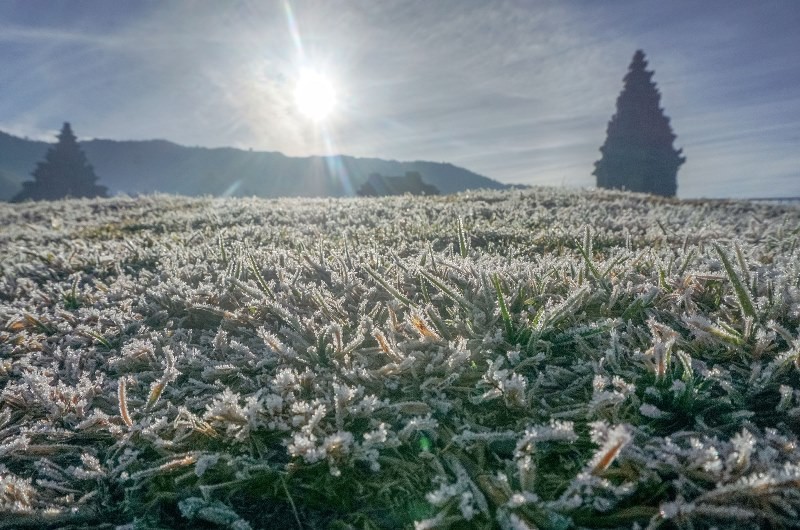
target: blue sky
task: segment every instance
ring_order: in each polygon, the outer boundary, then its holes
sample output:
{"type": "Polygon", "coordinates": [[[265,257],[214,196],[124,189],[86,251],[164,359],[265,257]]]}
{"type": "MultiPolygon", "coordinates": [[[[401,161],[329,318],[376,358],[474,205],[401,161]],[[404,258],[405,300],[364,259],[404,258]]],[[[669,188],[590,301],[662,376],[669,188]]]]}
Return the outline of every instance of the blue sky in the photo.
{"type": "Polygon", "coordinates": [[[494,1],[448,0],[387,1],[353,0],[246,2],[185,1],[119,2],[106,1],[4,0],[0,8],[0,130],[50,141],[63,122],[70,121],[80,138],[142,139],[163,138],[185,145],[230,146],[299,155],[335,153],[406,160],[448,161],[504,182],[560,186],[594,186],[592,171],[634,50],[644,49],[665,109],[687,158],[678,175],[679,197],[735,197],[800,196],[800,6],[800,0],[751,1],[721,0],[494,1]],[[328,75],[337,92],[337,109],[323,125],[309,121],[295,108],[292,89],[300,71],[310,68],[328,75]]]}

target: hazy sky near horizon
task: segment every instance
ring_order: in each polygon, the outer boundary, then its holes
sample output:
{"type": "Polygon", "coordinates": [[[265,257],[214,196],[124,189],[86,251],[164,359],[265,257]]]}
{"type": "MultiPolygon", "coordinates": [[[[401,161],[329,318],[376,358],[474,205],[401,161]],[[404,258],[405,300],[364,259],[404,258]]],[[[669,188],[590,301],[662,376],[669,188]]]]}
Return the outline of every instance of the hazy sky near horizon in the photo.
{"type": "Polygon", "coordinates": [[[214,2],[201,1],[3,0],[0,9],[0,131],[51,141],[63,122],[70,121],[80,138],[165,139],[181,144],[283,152],[295,156],[336,153],[403,160],[447,161],[506,183],[560,186],[594,186],[592,171],[634,50],[643,49],[662,95],[662,104],[687,158],[678,175],[679,197],[741,197],[800,196],[800,1],[692,0],[526,0],[485,2],[476,0],[396,1],[351,0],[214,2]],[[299,74],[309,68],[329,77],[337,95],[337,108],[322,125],[299,114],[292,94],[299,74]]]}

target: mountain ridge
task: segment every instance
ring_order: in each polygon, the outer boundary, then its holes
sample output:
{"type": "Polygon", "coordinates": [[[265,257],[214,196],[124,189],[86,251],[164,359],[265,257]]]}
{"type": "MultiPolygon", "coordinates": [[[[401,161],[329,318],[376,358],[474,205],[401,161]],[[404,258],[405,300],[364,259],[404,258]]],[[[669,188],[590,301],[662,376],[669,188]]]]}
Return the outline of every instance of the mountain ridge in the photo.
{"type": "MultiPolygon", "coordinates": [[[[400,175],[413,171],[419,172],[425,181],[446,194],[472,189],[506,189],[510,186],[447,162],[389,160],[371,157],[357,157],[348,155],[293,157],[274,151],[255,151],[229,147],[188,147],[163,139],[141,140],[122,140],[94,139],[79,142],[99,177],[99,183],[108,187],[111,193],[144,194],[158,192],[195,196],[201,195],[279,197],[333,197],[352,196],[371,174],[400,175]]],[[[0,200],[9,200],[21,187],[21,183],[32,178],[30,174],[52,144],[44,141],[25,139],[0,131],[0,200]]]]}

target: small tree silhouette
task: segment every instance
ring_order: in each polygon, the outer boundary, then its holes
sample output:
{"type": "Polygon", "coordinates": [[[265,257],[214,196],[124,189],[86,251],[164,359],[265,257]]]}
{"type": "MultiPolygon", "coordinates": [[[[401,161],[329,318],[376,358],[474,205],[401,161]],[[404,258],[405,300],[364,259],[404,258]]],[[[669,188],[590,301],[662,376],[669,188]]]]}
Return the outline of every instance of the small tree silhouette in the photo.
{"type": "Polygon", "coordinates": [[[646,70],[647,63],[643,51],[637,49],[624,80],[624,87],[616,102],[616,111],[608,125],[606,142],[600,149],[602,156],[596,163],[593,173],[597,178],[597,186],[603,188],[615,188],[666,196],[675,196],[677,188],[677,170],[685,161],[681,149],[677,150],[673,147],[674,135],[667,117],[660,106],[660,94],[652,78],[654,72],[646,70]]]}
{"type": "Polygon", "coordinates": [[[58,142],[46,152],[45,161],[39,162],[32,174],[35,180],[24,182],[22,191],[12,198],[12,202],[20,202],[28,199],[35,200],[53,200],[69,197],[107,197],[107,187],[96,184],[98,178],[78,144],[69,123],[65,122],[58,137],[58,142]]]}

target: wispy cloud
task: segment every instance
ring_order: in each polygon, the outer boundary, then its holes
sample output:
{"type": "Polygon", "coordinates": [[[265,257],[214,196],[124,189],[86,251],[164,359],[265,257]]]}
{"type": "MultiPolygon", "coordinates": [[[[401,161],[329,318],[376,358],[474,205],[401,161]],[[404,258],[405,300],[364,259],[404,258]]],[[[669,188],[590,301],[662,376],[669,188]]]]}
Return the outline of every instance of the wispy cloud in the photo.
{"type": "Polygon", "coordinates": [[[17,26],[5,24],[0,24],[0,42],[11,43],[38,44],[45,44],[50,45],[67,43],[88,44],[98,46],[108,46],[113,43],[113,38],[106,36],[100,36],[77,31],[73,31],[55,28],[44,28],[25,26],[17,26]]]}

